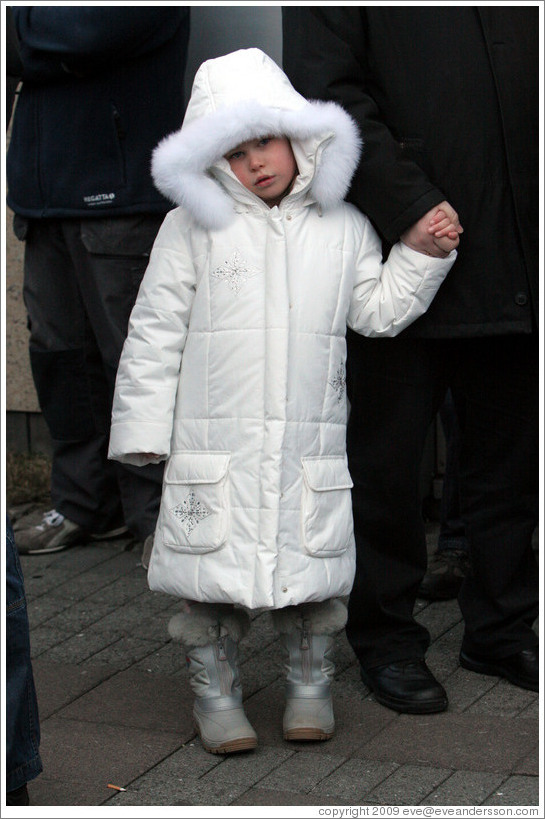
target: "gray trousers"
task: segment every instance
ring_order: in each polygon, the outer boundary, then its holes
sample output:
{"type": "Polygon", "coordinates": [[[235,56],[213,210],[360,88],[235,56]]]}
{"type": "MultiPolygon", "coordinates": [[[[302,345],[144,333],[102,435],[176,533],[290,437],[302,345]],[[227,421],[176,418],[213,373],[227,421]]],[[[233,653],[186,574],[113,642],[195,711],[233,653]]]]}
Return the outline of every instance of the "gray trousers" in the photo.
{"type": "Polygon", "coordinates": [[[29,321],[31,368],[40,406],[51,434],[53,450],[51,493],[54,507],[71,520],[93,533],[102,533],[125,523],[136,538],[143,539],[154,530],[159,507],[163,465],[151,465],[141,468],[126,466],[107,460],[111,412],[116,373],[129,319],[157,232],[163,219],[161,214],[111,218],[26,220],[16,215],[14,225],[17,237],[25,240],[24,299],[29,321]]]}

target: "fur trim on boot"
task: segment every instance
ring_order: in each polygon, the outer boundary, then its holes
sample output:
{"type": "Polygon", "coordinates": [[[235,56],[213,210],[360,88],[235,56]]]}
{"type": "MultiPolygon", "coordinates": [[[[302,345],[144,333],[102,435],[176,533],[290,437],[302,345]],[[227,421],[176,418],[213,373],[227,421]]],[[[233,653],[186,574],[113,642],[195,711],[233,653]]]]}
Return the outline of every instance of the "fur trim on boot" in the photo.
{"type": "Polygon", "coordinates": [[[292,606],[272,611],[273,625],[279,634],[290,634],[303,629],[303,623],[312,635],[335,635],[343,629],[347,620],[347,608],[340,599],[332,599],[318,603],[308,603],[297,606],[292,606]]]}
{"type": "Polygon", "coordinates": [[[195,603],[190,605],[189,611],[176,614],[171,619],[168,625],[168,631],[173,640],[180,641],[186,646],[204,646],[215,642],[219,637],[230,636],[233,641],[237,643],[246,635],[250,626],[250,618],[246,611],[228,604],[217,604],[195,603]],[[220,627],[220,632],[218,636],[218,623],[220,627]]]}

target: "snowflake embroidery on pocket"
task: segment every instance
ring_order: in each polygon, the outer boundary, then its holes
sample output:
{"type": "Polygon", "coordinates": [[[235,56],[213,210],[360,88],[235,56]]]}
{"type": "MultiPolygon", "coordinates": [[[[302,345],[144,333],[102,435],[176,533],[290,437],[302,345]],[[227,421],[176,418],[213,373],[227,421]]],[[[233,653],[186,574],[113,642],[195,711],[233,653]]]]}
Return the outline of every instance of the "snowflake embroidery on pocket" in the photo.
{"type": "Polygon", "coordinates": [[[202,520],[210,515],[211,511],[201,502],[196,498],[195,494],[192,490],[187,496],[183,502],[169,510],[170,514],[178,520],[186,533],[188,537],[193,530],[202,520]]]}
{"type": "Polygon", "coordinates": [[[238,295],[242,287],[248,279],[256,275],[258,271],[250,267],[243,259],[238,250],[235,250],[232,256],[221,265],[212,271],[211,275],[226,282],[233,292],[238,295]]]}
{"type": "Polygon", "coordinates": [[[327,382],[330,384],[337,394],[338,401],[340,402],[344,395],[346,387],[346,375],[344,365],[345,364],[341,363],[338,368],[336,373],[333,379],[327,382]]]}

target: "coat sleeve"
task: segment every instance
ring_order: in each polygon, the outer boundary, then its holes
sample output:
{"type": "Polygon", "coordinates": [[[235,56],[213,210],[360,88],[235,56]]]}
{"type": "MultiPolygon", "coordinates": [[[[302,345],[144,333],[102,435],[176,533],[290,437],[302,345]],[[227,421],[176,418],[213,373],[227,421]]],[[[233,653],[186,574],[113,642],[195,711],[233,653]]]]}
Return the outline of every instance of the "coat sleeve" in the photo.
{"type": "Polygon", "coordinates": [[[382,263],[382,248],[378,235],[366,217],[361,217],[363,224],[363,235],[355,263],[354,288],[347,323],[350,328],[363,335],[371,337],[392,337],[398,334],[427,310],[458,255],[454,249],[446,258],[431,257],[413,250],[399,241],[393,246],[386,261],[382,263]]]}
{"type": "Polygon", "coordinates": [[[181,211],[177,210],[168,214],[157,236],[137,299],[130,318],[128,335],[124,344],[116,379],[108,458],[139,466],[154,461],[164,461],[169,455],[175,403],[182,359],[196,287],[196,273],[189,247],[181,227],[181,211]],[[152,460],[141,453],[155,453],[158,457],[152,460]]]}
{"type": "MultiPolygon", "coordinates": [[[[332,100],[343,106],[358,124],[363,142],[362,158],[354,177],[348,199],[372,219],[374,223],[390,243],[397,241],[401,234],[446,197],[428,178],[424,171],[404,154],[402,147],[382,118],[367,81],[371,70],[368,52],[367,12],[365,6],[304,6],[288,5],[283,8],[283,67],[296,89],[307,98],[332,100]]],[[[375,47],[389,48],[388,43],[375,44],[375,47]]]]}

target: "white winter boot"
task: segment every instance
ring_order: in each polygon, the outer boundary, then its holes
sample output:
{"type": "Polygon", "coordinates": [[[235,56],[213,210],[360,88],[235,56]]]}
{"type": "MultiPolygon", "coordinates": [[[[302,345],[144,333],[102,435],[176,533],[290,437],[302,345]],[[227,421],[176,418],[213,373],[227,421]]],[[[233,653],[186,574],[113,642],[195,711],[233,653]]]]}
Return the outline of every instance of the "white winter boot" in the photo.
{"type": "Polygon", "coordinates": [[[246,612],[228,605],[215,605],[195,603],[190,605],[190,611],[175,615],[169,623],[169,632],[173,639],[182,641],[186,649],[190,683],[195,696],[193,715],[204,748],[211,753],[223,754],[255,748],[257,744],[257,735],[245,715],[242,704],[242,693],[237,662],[239,641],[249,629],[250,619],[246,612]]]}
{"type": "Polygon", "coordinates": [[[313,603],[272,611],[274,626],[280,634],[282,643],[287,655],[286,704],[283,720],[284,739],[297,741],[308,740],[327,740],[333,736],[335,726],[331,692],[331,683],[334,673],[334,665],[331,658],[335,635],[345,626],[348,611],[340,600],[334,599],[321,603],[313,603]]]}

